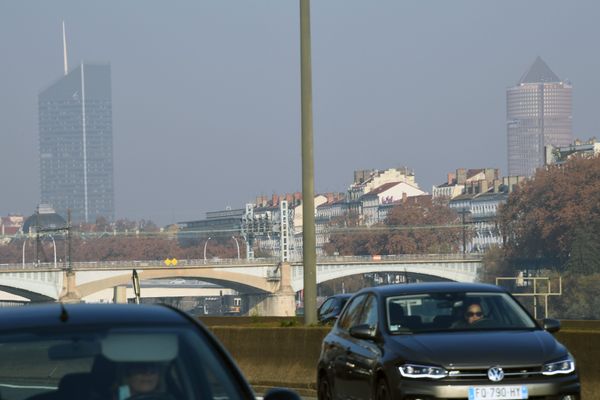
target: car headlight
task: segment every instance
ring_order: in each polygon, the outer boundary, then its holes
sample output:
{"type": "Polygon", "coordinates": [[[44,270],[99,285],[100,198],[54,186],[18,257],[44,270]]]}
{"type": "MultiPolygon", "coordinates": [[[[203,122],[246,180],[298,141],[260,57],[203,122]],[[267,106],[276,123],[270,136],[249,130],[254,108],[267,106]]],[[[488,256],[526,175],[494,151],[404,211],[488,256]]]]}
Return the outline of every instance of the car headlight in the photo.
{"type": "Polygon", "coordinates": [[[421,378],[440,379],[446,377],[449,373],[443,368],[435,366],[420,365],[414,364],[405,364],[399,367],[400,374],[404,377],[409,378],[421,378]]]}
{"type": "Polygon", "coordinates": [[[560,360],[547,363],[543,365],[542,370],[542,374],[545,375],[568,374],[571,373],[575,370],[575,362],[573,357],[569,353],[567,357],[560,360]]]}

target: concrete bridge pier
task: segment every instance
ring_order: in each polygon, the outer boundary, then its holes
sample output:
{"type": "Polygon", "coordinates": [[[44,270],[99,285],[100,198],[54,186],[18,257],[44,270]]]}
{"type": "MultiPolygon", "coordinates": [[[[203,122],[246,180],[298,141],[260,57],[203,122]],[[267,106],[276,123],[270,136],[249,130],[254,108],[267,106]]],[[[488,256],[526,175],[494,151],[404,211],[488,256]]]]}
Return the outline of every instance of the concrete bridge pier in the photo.
{"type": "Polygon", "coordinates": [[[289,263],[283,263],[279,265],[280,271],[280,278],[279,287],[275,292],[271,294],[249,295],[247,298],[249,302],[249,315],[266,316],[295,316],[296,307],[295,306],[295,293],[291,285],[291,267],[289,263]]]}
{"type": "Polygon", "coordinates": [[[76,273],[73,271],[68,271],[64,270],[63,273],[63,284],[62,291],[58,298],[58,301],[64,303],[79,303],[82,299],[80,294],[77,289],[76,280],[76,273]]]}

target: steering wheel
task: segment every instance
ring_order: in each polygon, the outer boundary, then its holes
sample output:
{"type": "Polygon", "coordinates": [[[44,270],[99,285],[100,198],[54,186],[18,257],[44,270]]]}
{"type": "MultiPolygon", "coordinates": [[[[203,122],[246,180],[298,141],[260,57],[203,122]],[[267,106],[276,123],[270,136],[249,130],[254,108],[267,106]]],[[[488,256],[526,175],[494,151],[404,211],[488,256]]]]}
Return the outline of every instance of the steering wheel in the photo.
{"type": "Polygon", "coordinates": [[[471,326],[475,328],[489,327],[493,327],[495,324],[493,320],[489,319],[484,317],[472,323],[471,326]]]}

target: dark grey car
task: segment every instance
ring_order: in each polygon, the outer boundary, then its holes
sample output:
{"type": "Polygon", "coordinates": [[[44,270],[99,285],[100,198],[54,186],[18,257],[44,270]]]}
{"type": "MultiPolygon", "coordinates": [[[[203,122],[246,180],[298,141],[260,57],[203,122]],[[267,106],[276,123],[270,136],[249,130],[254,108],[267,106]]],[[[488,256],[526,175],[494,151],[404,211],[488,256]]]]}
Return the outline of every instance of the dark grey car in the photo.
{"type": "Polygon", "coordinates": [[[318,320],[320,324],[332,324],[338,317],[347,301],[351,298],[352,294],[336,294],[327,298],[319,308],[317,314],[318,320]]]}
{"type": "Polygon", "coordinates": [[[318,368],[318,395],[320,400],[339,399],[462,399],[477,400],[534,399],[571,400],[579,398],[580,384],[573,356],[550,334],[560,328],[557,320],[544,320],[544,327],[540,327],[514,298],[502,289],[493,285],[450,283],[433,283],[386,286],[364,289],[351,298],[334,326],[323,342],[318,368]]]}

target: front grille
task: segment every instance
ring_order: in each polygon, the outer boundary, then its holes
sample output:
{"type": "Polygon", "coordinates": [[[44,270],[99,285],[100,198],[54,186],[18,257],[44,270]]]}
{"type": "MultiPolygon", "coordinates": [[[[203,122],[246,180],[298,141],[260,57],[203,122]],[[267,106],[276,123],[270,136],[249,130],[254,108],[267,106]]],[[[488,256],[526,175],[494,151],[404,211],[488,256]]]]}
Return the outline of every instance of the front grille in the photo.
{"type": "MultiPolygon", "coordinates": [[[[447,380],[454,380],[458,381],[463,380],[484,380],[489,381],[488,376],[488,369],[459,369],[455,370],[450,370],[447,380]]],[[[514,379],[524,379],[532,377],[542,376],[541,368],[538,366],[533,367],[503,368],[504,373],[504,377],[503,381],[514,379]]]]}

